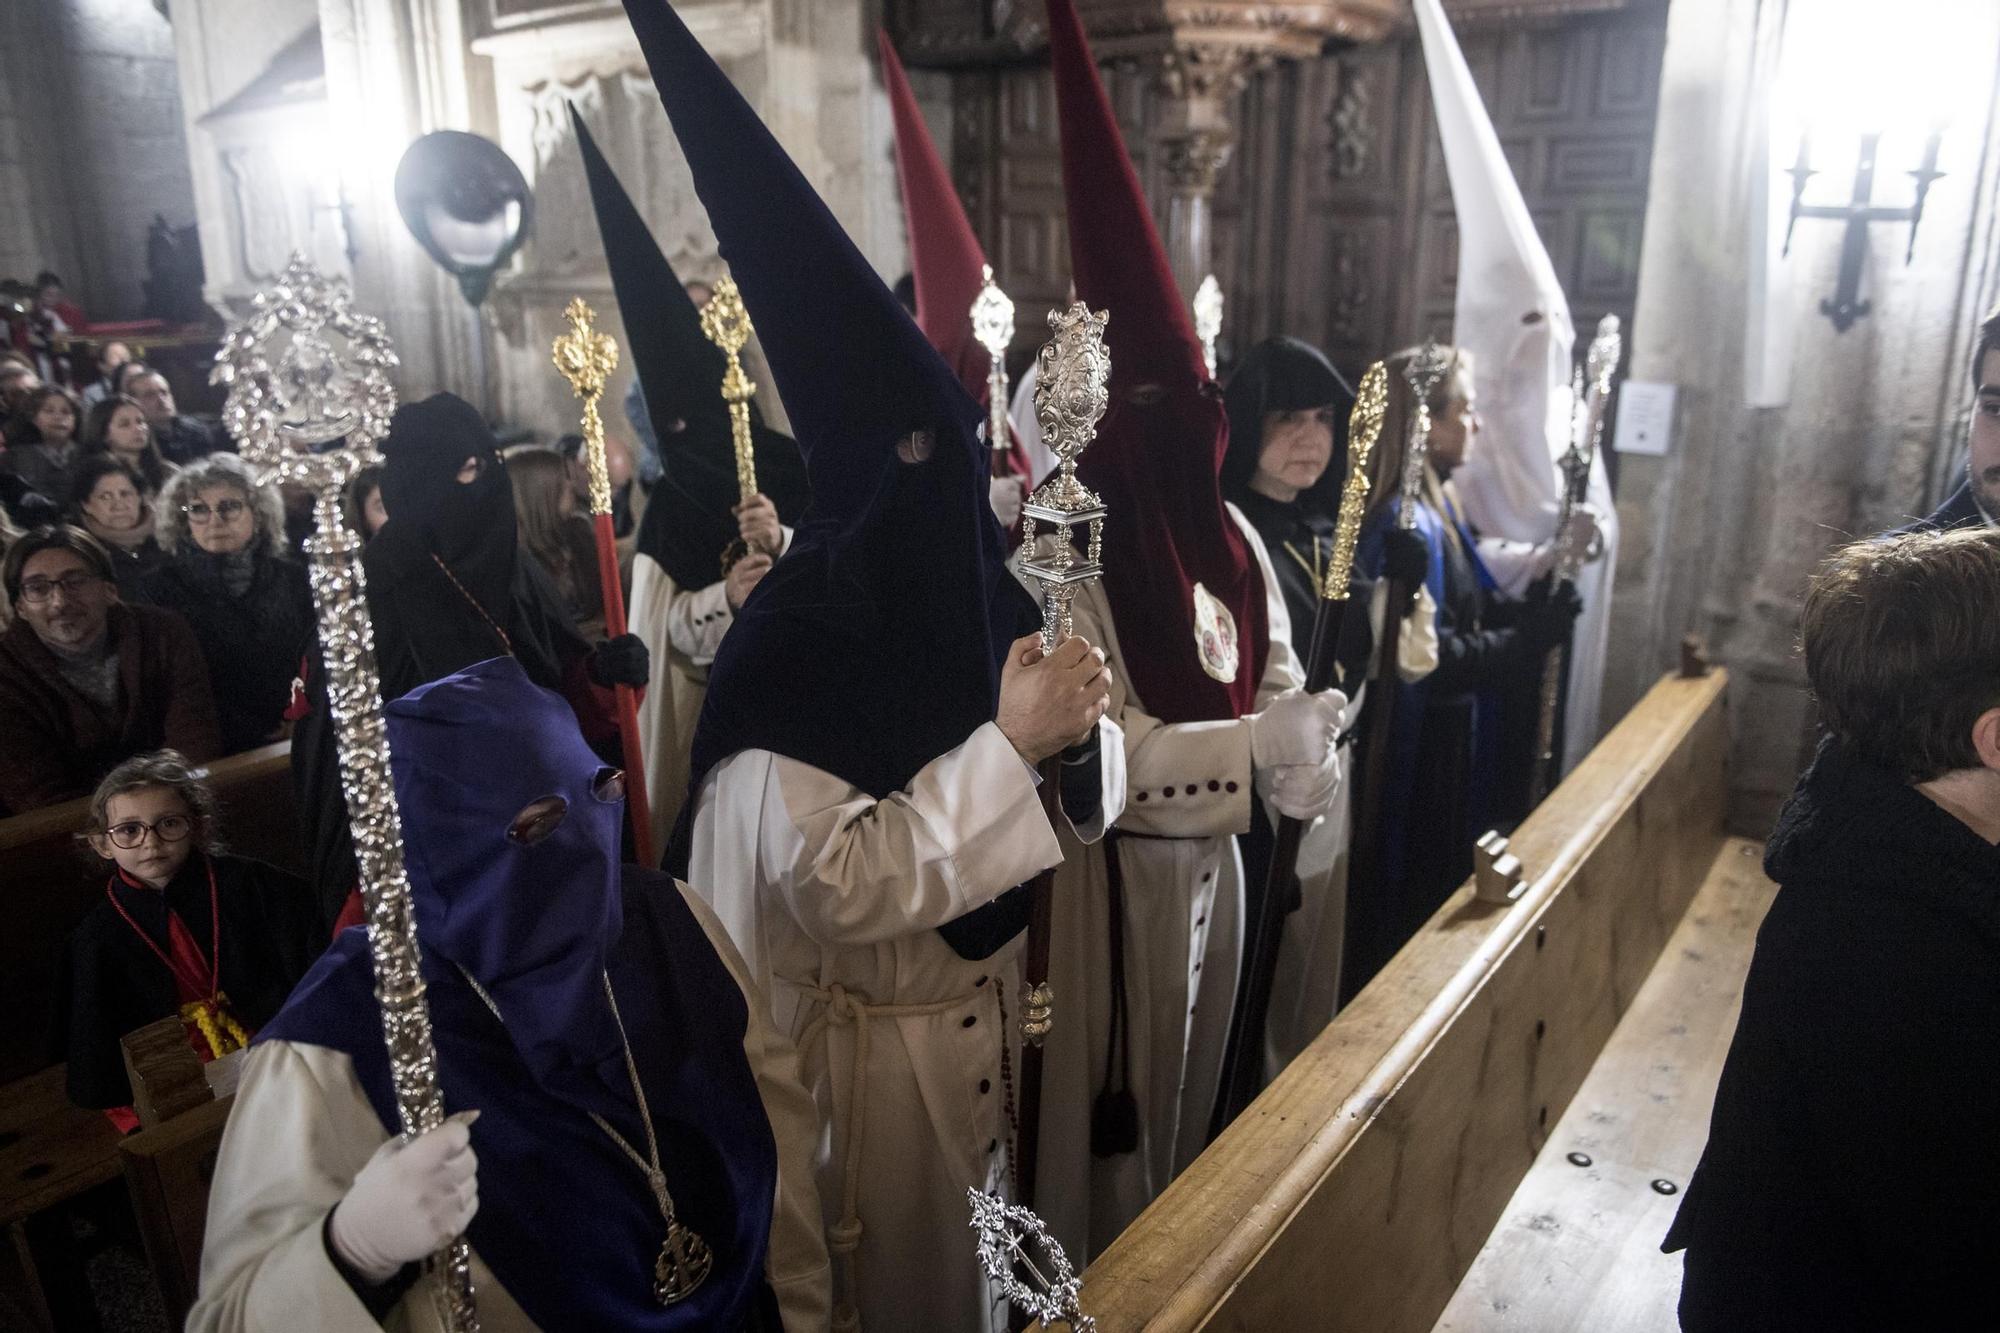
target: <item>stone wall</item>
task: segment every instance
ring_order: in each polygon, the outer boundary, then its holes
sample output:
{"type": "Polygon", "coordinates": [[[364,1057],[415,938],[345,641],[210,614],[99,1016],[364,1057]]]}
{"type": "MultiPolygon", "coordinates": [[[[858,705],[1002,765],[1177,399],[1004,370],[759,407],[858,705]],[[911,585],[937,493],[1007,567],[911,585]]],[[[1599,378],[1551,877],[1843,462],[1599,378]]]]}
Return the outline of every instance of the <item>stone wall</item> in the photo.
{"type": "Polygon", "coordinates": [[[62,273],[73,295],[94,319],[134,318],[142,314],[147,231],[156,213],[178,227],[194,220],[196,213],[180,107],[172,29],[151,0],[10,0],[0,66],[0,186],[8,216],[0,225],[0,273],[29,280],[45,264],[62,273]]]}
{"type": "MultiPolygon", "coordinates": [[[[1802,219],[1763,318],[1789,335],[1789,392],[1756,391],[1750,369],[1765,188],[1788,159],[1764,151],[1755,90],[1774,67],[1784,7],[1754,0],[1676,0],[1671,15],[1630,376],[1679,385],[1678,421],[1667,457],[1623,456],[1619,500],[1623,535],[1604,708],[1616,717],[1675,659],[1682,634],[1695,631],[1733,674],[1732,821],[1761,837],[1810,752],[1816,729],[1795,644],[1800,599],[1811,570],[1835,544],[1924,514],[1957,482],[1970,399],[1965,370],[1974,324],[1996,295],[1996,130],[1989,87],[1986,120],[1952,125],[1948,139],[1951,174],[1933,188],[1909,263],[1907,223],[1872,227],[1862,287],[1874,311],[1843,334],[1817,308],[1835,286],[1843,225],[1802,219]]],[[[1984,7],[1955,38],[1988,52],[2000,46],[2000,13],[1984,7]]],[[[1876,187],[1882,203],[1907,203],[1911,186],[1899,173],[1883,172],[1876,187]]],[[[1822,184],[1845,193],[1846,174],[1822,184]]]]}

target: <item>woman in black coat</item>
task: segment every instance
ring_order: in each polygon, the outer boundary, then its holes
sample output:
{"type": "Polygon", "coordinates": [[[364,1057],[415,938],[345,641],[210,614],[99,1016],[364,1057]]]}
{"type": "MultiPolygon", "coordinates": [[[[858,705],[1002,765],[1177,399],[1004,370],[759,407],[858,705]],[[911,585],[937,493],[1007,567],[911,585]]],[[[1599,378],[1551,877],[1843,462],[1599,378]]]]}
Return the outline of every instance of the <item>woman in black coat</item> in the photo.
{"type": "Polygon", "coordinates": [[[204,456],[172,476],[161,495],[157,530],[167,561],[142,584],[141,599],[179,613],[192,625],[205,653],[227,752],[235,753],[286,737],[289,725],[285,718],[315,627],[306,569],[286,555],[283,509],[274,487],[258,484],[247,466],[233,454],[204,456]]]}

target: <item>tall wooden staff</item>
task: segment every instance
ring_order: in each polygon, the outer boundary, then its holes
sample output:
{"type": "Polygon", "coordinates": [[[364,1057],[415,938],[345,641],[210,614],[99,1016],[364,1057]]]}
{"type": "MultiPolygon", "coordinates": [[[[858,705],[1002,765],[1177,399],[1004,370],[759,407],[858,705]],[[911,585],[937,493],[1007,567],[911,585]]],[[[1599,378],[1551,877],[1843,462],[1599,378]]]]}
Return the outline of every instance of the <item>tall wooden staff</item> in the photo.
{"type": "MultiPolygon", "coordinates": [[[[993,475],[998,476],[1009,471],[1011,436],[1008,414],[1009,382],[1005,358],[1015,334],[1015,305],[997,285],[990,265],[982,265],[983,285],[970,310],[974,338],[989,355],[988,391],[989,397],[988,435],[993,475]]],[[[1024,485],[1033,479],[1023,478],[1024,485]]]]}
{"type": "MultiPolygon", "coordinates": [[[[720,390],[730,412],[740,502],[747,503],[758,494],[749,403],[758,388],[743,369],[740,357],[754,330],[734,278],[725,276],[715,284],[712,296],[701,311],[701,326],[706,337],[726,354],[727,368],[720,390]]],[[[729,545],[721,556],[724,574],[751,550],[740,538],[729,545]]]]}
{"type": "MultiPolygon", "coordinates": [[[[1246,933],[1244,962],[1224,1052],[1221,1081],[1210,1127],[1211,1141],[1254,1099],[1260,1087],[1264,1057],[1263,1041],[1284,919],[1290,904],[1298,900],[1297,865],[1305,823],[1289,817],[1279,818],[1262,899],[1246,933]]],[[[1387,396],[1387,372],[1384,363],[1376,362],[1365,372],[1351,416],[1348,473],[1343,490],[1330,562],[1321,584],[1308,656],[1305,690],[1313,694],[1331,687],[1336,669],[1339,631],[1349,598],[1351,574],[1370,487],[1368,464],[1382,428],[1387,396]]]]}
{"type": "MultiPolygon", "coordinates": [[[[1605,409],[1612,381],[1623,351],[1618,316],[1608,314],[1603,317],[1587,354],[1587,370],[1576,375],[1570,446],[1560,462],[1564,485],[1557,529],[1558,555],[1553,577],[1557,589],[1574,585],[1580,564],[1571,539],[1578,510],[1586,498],[1591,472],[1598,452],[1605,409]]],[[[1567,673],[1570,635],[1550,650],[1545,661],[1540,695],[1535,756],[1530,788],[1532,803],[1539,804],[1561,776],[1554,751],[1557,726],[1567,673]]]]}
{"type": "MultiPolygon", "coordinates": [[[[607,637],[616,638],[628,632],[612,514],[612,501],[599,403],[606,381],[618,365],[617,342],[596,329],[594,311],[580,298],[571,301],[563,314],[571,331],[553,340],[552,361],[583,403],[582,431],[590,483],[590,500],[607,637]]],[[[655,866],[642,745],[637,719],[637,696],[631,685],[615,686],[618,725],[627,779],[625,787],[637,861],[648,869],[655,866]]]]}
{"type": "MultiPolygon", "coordinates": [[[[1362,753],[1365,767],[1361,782],[1355,828],[1354,879],[1371,878],[1379,869],[1382,831],[1383,787],[1387,771],[1387,756],[1399,678],[1400,626],[1418,590],[1391,579],[1387,585],[1384,620],[1371,679],[1377,687],[1370,703],[1362,753]]],[[[1434,338],[1430,338],[1402,370],[1412,398],[1407,426],[1396,527],[1409,532],[1415,527],[1427,461],[1431,425],[1430,400],[1451,364],[1434,338]]]]}
{"type": "MultiPolygon", "coordinates": [[[[1101,577],[1102,531],[1107,508],[1075,475],[1076,459],[1092,440],[1108,402],[1110,358],[1102,338],[1109,317],[1077,302],[1066,311],[1050,311],[1051,341],[1041,349],[1035,403],[1045,437],[1059,461],[1059,469],[1023,504],[1023,568],[1043,589],[1042,647],[1049,654],[1072,633],[1072,604],[1078,588],[1101,577]],[[1077,526],[1088,528],[1085,557],[1079,562],[1074,538],[1077,526]],[[1039,524],[1050,524],[1054,541],[1038,543],[1039,524]]],[[[1054,996],[1048,980],[1054,870],[1033,880],[1028,935],[1023,962],[1024,1000],[1021,1030],[1023,1038],[1018,1137],[1014,1162],[1022,1204],[1031,1207],[1038,1156],[1044,1042],[1054,1023],[1054,996]]],[[[1043,762],[1040,789],[1045,811],[1054,827],[1060,819],[1061,759],[1057,755],[1043,762]]]]}
{"type": "MultiPolygon", "coordinates": [[[[375,981],[401,1132],[406,1140],[440,1126],[444,1115],[393,783],[359,537],[348,525],[341,500],[356,473],[381,461],[376,445],[387,432],[397,398],[387,375],[399,362],[380,320],[353,312],[346,284],[327,280],[296,252],[275,284],[253,297],[249,314],[229,331],[217,355],[211,382],[228,387],[223,420],[245,456],[269,481],[304,485],[315,494],[315,532],[305,543],[345,799],[356,853],[375,981]]],[[[434,1260],[443,1313],[456,1333],[478,1333],[467,1243],[460,1237],[434,1260]]]]}

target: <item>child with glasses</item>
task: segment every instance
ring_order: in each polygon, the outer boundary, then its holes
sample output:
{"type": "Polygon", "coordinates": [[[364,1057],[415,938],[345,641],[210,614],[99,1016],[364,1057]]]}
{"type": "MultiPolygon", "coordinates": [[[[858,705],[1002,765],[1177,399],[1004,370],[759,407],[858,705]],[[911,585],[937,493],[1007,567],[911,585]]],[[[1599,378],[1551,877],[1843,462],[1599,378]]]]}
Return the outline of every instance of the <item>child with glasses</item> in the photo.
{"type": "Polygon", "coordinates": [[[120,1038],[159,1019],[178,1015],[195,1054],[206,1063],[240,1050],[277,1010],[323,946],[306,883],[271,866],[221,851],[214,838],[216,802],[203,773],[175,751],[164,750],[135,757],[109,773],[91,797],[89,830],[79,837],[108,864],[104,898],[70,938],[65,983],[58,987],[68,1044],[67,1086],[73,1102],[105,1111],[124,1129],[135,1125],[120,1038]]]}

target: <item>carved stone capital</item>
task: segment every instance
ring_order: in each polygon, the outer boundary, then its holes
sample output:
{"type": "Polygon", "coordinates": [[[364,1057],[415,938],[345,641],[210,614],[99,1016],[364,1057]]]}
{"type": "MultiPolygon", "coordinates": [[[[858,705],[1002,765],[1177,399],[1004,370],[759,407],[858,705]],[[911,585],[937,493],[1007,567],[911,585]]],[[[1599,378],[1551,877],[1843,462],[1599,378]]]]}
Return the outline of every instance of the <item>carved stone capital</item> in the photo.
{"type": "Polygon", "coordinates": [[[1161,139],[1161,145],[1166,151],[1165,167],[1176,191],[1206,195],[1212,194],[1222,170],[1226,167],[1233,147],[1233,136],[1225,127],[1189,131],[1185,134],[1161,139]]]}

